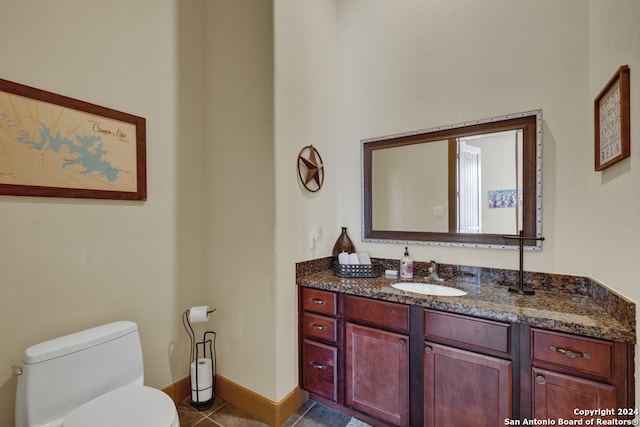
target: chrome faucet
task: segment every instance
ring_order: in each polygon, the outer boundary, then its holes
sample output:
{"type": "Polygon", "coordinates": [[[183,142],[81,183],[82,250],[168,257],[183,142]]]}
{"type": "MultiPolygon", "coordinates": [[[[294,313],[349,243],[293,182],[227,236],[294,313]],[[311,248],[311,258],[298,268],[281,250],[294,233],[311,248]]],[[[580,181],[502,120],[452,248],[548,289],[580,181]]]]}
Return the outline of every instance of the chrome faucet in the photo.
{"type": "Polygon", "coordinates": [[[425,278],[430,281],[441,282],[445,280],[441,278],[440,278],[438,274],[438,267],[437,263],[433,260],[431,260],[428,267],[428,271],[429,275],[425,278]]]}

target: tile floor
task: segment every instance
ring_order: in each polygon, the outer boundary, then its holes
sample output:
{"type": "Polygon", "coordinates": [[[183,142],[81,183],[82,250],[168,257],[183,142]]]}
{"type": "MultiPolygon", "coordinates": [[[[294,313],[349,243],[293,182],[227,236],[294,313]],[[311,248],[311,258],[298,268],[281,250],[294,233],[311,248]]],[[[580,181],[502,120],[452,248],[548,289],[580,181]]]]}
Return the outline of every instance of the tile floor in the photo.
{"type": "MultiPolygon", "coordinates": [[[[265,423],[256,419],[246,412],[232,405],[217,398],[210,409],[203,411],[198,411],[191,406],[188,399],[177,405],[181,427],[270,427],[265,423]]],[[[369,425],[313,401],[308,401],[284,423],[282,427],[365,427],[369,425]]]]}

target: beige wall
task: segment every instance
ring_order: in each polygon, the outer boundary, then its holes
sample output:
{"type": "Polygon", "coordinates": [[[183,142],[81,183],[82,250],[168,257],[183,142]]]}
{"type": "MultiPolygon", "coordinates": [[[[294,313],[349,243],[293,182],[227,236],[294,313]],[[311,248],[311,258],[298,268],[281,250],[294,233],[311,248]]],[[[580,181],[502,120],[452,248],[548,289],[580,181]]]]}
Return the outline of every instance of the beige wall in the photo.
{"type": "MultiPolygon", "coordinates": [[[[601,172],[591,172],[589,179],[590,191],[589,228],[592,232],[591,248],[593,259],[590,275],[630,298],[638,304],[640,300],[640,288],[638,281],[640,270],[640,194],[637,187],[640,180],[640,106],[637,101],[640,97],[640,29],[636,23],[640,21],[640,4],[631,0],[615,1],[616,7],[611,8],[604,2],[593,0],[589,2],[589,40],[590,52],[589,98],[592,102],[620,65],[629,65],[631,73],[631,157],[601,172]]],[[[640,358],[636,344],[636,407],[640,398],[640,382],[637,378],[640,372],[640,358]]],[[[636,317],[640,319],[640,312],[636,306],[636,317]]]]}
{"type": "Polygon", "coordinates": [[[516,132],[507,132],[507,133],[491,135],[477,144],[482,147],[481,157],[482,167],[482,224],[484,233],[506,234],[517,233],[521,228],[522,209],[510,208],[489,208],[489,191],[498,190],[522,189],[522,171],[516,166],[522,164],[522,149],[516,149],[516,132]]]}
{"type": "MultiPolygon", "coordinates": [[[[594,95],[620,64],[639,70],[637,21],[640,6],[633,0],[616,0],[616,9],[595,1],[434,1],[335,0],[215,1],[136,0],[101,2],[90,0],[5,0],[0,25],[3,54],[0,77],[147,117],[149,200],[140,203],[8,197],[0,197],[0,265],[2,272],[0,291],[0,427],[12,426],[15,380],[9,371],[26,347],[43,339],[115,319],[128,318],[140,323],[148,384],[161,388],[186,375],[185,336],[179,317],[187,306],[208,303],[218,308],[209,325],[218,332],[219,374],[276,402],[297,386],[297,355],[295,262],[329,254],[341,226],[347,226],[358,250],[382,257],[402,257],[403,246],[360,242],[360,139],[539,108],[543,108],[543,173],[544,251],[526,254],[526,267],[531,270],[592,276],[635,301],[640,301],[635,260],[638,254],[638,155],[603,173],[592,172],[592,106],[594,95]],[[325,187],[318,193],[306,193],[296,181],[295,159],[301,148],[311,143],[320,150],[326,167],[325,187]],[[308,247],[311,230],[321,234],[315,249],[308,247]]],[[[511,251],[418,246],[409,248],[414,259],[515,269],[518,255],[511,251]]],[[[638,99],[638,85],[632,75],[632,99],[638,99]]]]}
{"type": "MultiPolygon", "coordinates": [[[[586,5],[579,1],[559,2],[544,1],[540,2],[410,1],[395,2],[348,0],[340,3],[341,49],[345,82],[343,130],[339,144],[347,155],[342,163],[357,164],[359,139],[538,109],[543,109],[543,194],[543,232],[547,238],[542,252],[527,254],[527,268],[541,271],[583,274],[589,271],[590,259],[588,223],[582,212],[588,203],[583,200],[588,191],[590,151],[572,148],[590,139],[590,97],[587,92],[588,76],[588,17],[586,5]]],[[[507,251],[421,246],[413,249],[412,254],[417,259],[511,268],[518,265],[517,254],[507,251]]],[[[339,205],[350,223],[359,230],[359,187],[353,185],[340,194],[339,205]]],[[[360,244],[361,248],[380,256],[401,258],[403,245],[360,244]]],[[[349,183],[357,180],[359,169],[342,167],[340,179],[349,183]]]]}
{"type": "Polygon", "coordinates": [[[184,308],[207,301],[202,272],[204,240],[201,231],[204,220],[202,83],[203,79],[202,49],[203,45],[201,4],[196,1],[182,2],[167,0],[120,0],[107,2],[90,0],[36,0],[27,2],[3,0],[0,18],[0,36],[3,59],[0,63],[0,77],[147,118],[148,201],[130,202],[33,198],[0,196],[0,427],[13,427],[13,409],[16,383],[9,366],[20,363],[24,349],[38,342],[86,327],[127,318],[139,324],[144,356],[146,383],[161,388],[186,375],[188,360],[180,317],[184,308]]]}
{"type": "Polygon", "coordinates": [[[372,151],[372,184],[375,191],[372,195],[372,228],[378,230],[408,230],[434,232],[449,232],[449,207],[448,140],[372,151]],[[435,207],[442,207],[444,212],[441,216],[432,215],[435,207]]]}
{"type": "MultiPolygon", "coordinates": [[[[340,213],[336,196],[345,188],[350,189],[359,182],[341,182],[339,170],[341,165],[339,160],[344,154],[337,142],[343,107],[340,97],[342,87],[337,50],[338,34],[335,0],[318,0],[301,2],[297,0],[275,0],[274,4],[275,60],[275,194],[276,207],[275,228],[275,273],[274,278],[276,359],[273,373],[275,381],[272,399],[278,401],[287,395],[298,383],[297,348],[297,290],[295,284],[295,262],[329,255],[342,226],[352,227],[340,213]],[[296,160],[301,149],[310,144],[318,149],[325,166],[325,184],[319,192],[310,193],[303,189],[297,177],[296,160]],[[309,236],[312,230],[320,236],[314,249],[310,249],[309,236]]],[[[350,234],[355,242],[357,229],[350,230],[350,234]]],[[[350,164],[350,168],[359,169],[358,164],[350,164]]]]}
{"type": "Polygon", "coordinates": [[[206,99],[204,140],[205,182],[204,198],[206,207],[206,215],[202,227],[207,243],[204,286],[211,304],[217,308],[210,325],[217,331],[218,368],[221,375],[268,398],[274,398],[274,370],[277,349],[275,321],[276,311],[274,280],[274,238],[275,234],[274,171],[273,30],[271,1],[205,1],[205,95],[206,99]]]}

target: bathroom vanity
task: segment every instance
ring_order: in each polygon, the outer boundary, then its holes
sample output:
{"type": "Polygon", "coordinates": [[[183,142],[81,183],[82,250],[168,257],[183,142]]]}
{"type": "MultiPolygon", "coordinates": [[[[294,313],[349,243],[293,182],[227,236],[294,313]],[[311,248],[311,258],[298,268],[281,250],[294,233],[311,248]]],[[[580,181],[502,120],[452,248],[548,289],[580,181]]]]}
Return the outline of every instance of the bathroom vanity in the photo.
{"type": "MultiPolygon", "coordinates": [[[[336,277],[329,268],[330,259],[322,259],[297,264],[299,292],[300,385],[309,392],[312,399],[357,416],[373,424],[407,426],[476,425],[480,426],[521,425],[522,420],[578,420],[582,418],[625,419],[635,407],[634,386],[635,305],[587,278],[538,274],[531,278],[537,293],[531,297],[508,292],[506,284],[515,273],[474,267],[440,266],[445,285],[466,291],[467,295],[451,297],[429,296],[406,292],[389,286],[398,279],[348,279],[336,277]],[[578,412],[596,408],[610,409],[611,413],[595,415],[578,412]]],[[[414,282],[421,278],[419,270],[414,282]]]]}

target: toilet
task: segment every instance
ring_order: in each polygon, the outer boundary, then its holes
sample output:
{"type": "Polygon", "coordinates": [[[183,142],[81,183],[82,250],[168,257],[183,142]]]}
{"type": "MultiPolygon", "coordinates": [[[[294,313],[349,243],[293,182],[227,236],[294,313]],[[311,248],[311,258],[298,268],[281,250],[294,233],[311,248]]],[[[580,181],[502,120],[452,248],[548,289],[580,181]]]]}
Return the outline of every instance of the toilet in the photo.
{"type": "Polygon", "coordinates": [[[78,332],[31,346],[25,351],[23,364],[19,369],[15,409],[16,427],[114,427],[179,427],[178,413],[172,399],[162,391],[143,385],[143,362],[140,340],[136,323],[128,321],[119,321],[78,332]]]}

